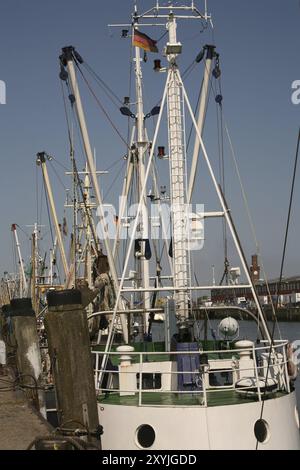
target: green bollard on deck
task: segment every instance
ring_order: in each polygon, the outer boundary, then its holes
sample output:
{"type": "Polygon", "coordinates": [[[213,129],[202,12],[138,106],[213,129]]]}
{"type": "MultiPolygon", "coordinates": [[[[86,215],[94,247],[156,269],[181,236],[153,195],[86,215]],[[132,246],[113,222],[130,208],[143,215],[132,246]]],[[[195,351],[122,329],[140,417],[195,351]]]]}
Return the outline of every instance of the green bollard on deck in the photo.
{"type": "Polygon", "coordinates": [[[93,437],[92,442],[101,448],[100,434],[101,430],[99,423],[91,349],[86,312],[81,303],[81,293],[77,290],[66,290],[62,291],[50,291],[47,296],[48,304],[48,311],[45,316],[45,326],[47,335],[49,351],[56,390],[59,423],[61,428],[74,429],[82,428],[88,430],[93,437]],[[94,439],[97,434],[98,440],[94,439]]]}

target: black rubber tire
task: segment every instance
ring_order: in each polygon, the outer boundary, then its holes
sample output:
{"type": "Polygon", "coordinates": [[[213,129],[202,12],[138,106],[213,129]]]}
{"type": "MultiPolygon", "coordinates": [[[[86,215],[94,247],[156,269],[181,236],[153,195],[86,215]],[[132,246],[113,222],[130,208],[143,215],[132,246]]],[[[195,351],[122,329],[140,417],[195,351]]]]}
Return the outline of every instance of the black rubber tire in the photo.
{"type": "Polygon", "coordinates": [[[51,307],[67,305],[81,305],[82,300],[80,291],[76,289],[68,289],[70,290],[54,291],[49,291],[47,295],[48,307],[51,307]]]}
{"type": "Polygon", "coordinates": [[[2,315],[7,318],[8,317],[10,316],[11,312],[11,307],[8,303],[8,305],[4,305],[1,307],[2,315]]]}
{"type": "Polygon", "coordinates": [[[1,309],[3,313],[8,312],[12,309],[11,308],[10,304],[5,304],[7,305],[2,305],[1,309]]]}

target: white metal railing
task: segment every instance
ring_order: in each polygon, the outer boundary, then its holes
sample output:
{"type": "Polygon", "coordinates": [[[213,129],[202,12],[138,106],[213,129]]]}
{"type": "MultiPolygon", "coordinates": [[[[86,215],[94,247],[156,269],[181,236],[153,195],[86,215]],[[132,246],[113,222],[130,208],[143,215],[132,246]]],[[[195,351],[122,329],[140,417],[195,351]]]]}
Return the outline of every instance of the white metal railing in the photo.
{"type": "Polygon", "coordinates": [[[147,393],[163,395],[168,395],[171,399],[172,406],[194,406],[204,407],[209,406],[209,397],[220,392],[229,391],[240,393],[251,394],[256,400],[261,401],[265,398],[266,390],[268,386],[268,380],[272,377],[279,391],[290,393],[290,378],[288,372],[288,361],[286,351],[287,341],[275,341],[271,349],[269,345],[237,349],[206,351],[200,350],[196,351],[142,352],[133,351],[127,352],[117,352],[91,351],[95,357],[95,385],[98,395],[107,394],[130,395],[134,397],[138,406],[170,406],[159,402],[159,398],[150,405],[143,401],[143,396],[147,397],[147,393]],[[160,370],[160,364],[174,360],[177,356],[198,356],[200,364],[199,369],[184,371],[173,370],[165,371],[160,370]],[[120,358],[125,355],[132,359],[131,365],[127,367],[119,367],[115,370],[107,367],[103,369],[99,368],[99,358],[106,354],[109,359],[120,358]],[[163,384],[163,377],[170,377],[170,387],[166,389],[160,388],[143,389],[143,377],[147,374],[161,374],[161,388],[163,384]],[[217,372],[228,374],[232,374],[232,383],[225,385],[210,385],[209,377],[217,372]],[[179,375],[183,376],[187,374],[191,375],[195,381],[189,390],[179,390],[177,386],[179,375]],[[126,376],[133,375],[136,386],[122,389],[120,385],[120,373],[126,376]],[[239,357],[240,353],[245,353],[245,351],[251,352],[252,367],[243,367],[242,362],[239,357]],[[183,405],[177,398],[190,395],[193,400],[189,405],[183,405]],[[236,383],[243,379],[251,379],[251,385],[240,386],[236,389],[236,383]],[[257,357],[263,353],[267,353],[264,358],[267,364],[258,365],[257,357]],[[228,360],[232,361],[231,367],[220,367],[228,360]],[[149,371],[149,364],[157,364],[157,368],[149,371]],[[176,378],[176,388],[171,386],[173,377],[176,378]],[[113,377],[117,377],[117,385],[113,388],[113,377]],[[107,387],[103,386],[103,378],[107,377],[107,387]],[[214,368],[210,368],[210,363],[219,363],[214,368]],[[163,360],[155,361],[155,356],[161,356],[163,360]],[[207,358],[207,362],[201,364],[201,358],[207,358]],[[196,385],[196,377],[201,383],[201,387],[196,385]],[[139,382],[137,385],[137,374],[139,374],[139,382]]]}

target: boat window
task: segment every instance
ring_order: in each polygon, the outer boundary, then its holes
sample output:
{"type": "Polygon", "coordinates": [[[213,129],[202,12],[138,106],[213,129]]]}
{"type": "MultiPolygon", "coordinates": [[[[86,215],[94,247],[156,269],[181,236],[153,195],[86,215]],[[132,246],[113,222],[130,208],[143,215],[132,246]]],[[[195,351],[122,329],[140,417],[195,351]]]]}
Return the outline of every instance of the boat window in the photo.
{"type": "Polygon", "coordinates": [[[137,430],[136,437],[137,435],[137,441],[140,447],[144,448],[148,448],[152,446],[155,440],[155,433],[154,429],[149,425],[145,424],[140,426],[137,430]]]}
{"type": "MultiPolygon", "coordinates": [[[[161,373],[143,373],[142,376],[142,388],[143,390],[148,389],[161,389],[162,384],[161,383],[161,373]]],[[[138,372],[137,377],[137,388],[139,388],[140,384],[140,375],[138,372]]]]}
{"type": "Polygon", "coordinates": [[[215,371],[209,373],[209,385],[212,387],[220,387],[229,386],[233,385],[233,376],[232,372],[225,372],[221,370],[213,370],[215,371]]]}
{"type": "Polygon", "coordinates": [[[256,438],[258,442],[263,443],[265,443],[269,438],[269,427],[268,423],[264,420],[262,419],[260,419],[256,421],[254,428],[254,433],[256,438]]]}

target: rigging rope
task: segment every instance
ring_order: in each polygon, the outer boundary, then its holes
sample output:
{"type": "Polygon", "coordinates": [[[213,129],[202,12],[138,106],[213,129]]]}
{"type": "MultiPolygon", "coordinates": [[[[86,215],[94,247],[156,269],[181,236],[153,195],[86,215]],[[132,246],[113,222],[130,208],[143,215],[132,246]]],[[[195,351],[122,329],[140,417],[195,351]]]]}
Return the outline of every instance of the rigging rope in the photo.
{"type": "MultiPolygon", "coordinates": [[[[223,114],[223,110],[222,101],[220,102],[216,102],[217,112],[218,139],[219,159],[219,172],[220,184],[225,197],[225,173],[224,150],[224,137],[223,114]]],[[[225,278],[226,284],[228,284],[228,266],[229,268],[228,253],[227,226],[226,221],[223,217],[222,222],[223,237],[224,257],[224,272],[220,284],[222,285],[225,278]]],[[[218,80],[219,90],[220,97],[222,95],[221,82],[221,75],[218,80]]]]}
{"type": "MultiPolygon", "coordinates": [[[[287,243],[288,239],[290,223],[294,194],[296,175],[297,171],[298,161],[300,142],[300,128],[298,134],[297,146],[294,166],[293,173],[292,183],[289,201],[289,206],[284,240],[282,257],[280,270],[280,274],[277,293],[276,299],[275,310],[277,313],[279,303],[279,299],[281,291],[282,280],[286,254],[287,243]]],[[[276,322],[274,320],[272,330],[271,341],[268,358],[268,362],[266,375],[265,382],[265,390],[263,396],[260,417],[260,421],[263,418],[264,408],[266,396],[268,376],[270,371],[271,359],[272,352],[274,345],[274,339],[276,322]]],[[[259,442],[257,439],[256,446],[256,451],[258,448],[259,442]]]]}
{"type": "MultiPolygon", "coordinates": [[[[66,103],[65,95],[63,90],[63,99],[65,107],[65,113],[68,131],[69,140],[70,148],[70,155],[72,155],[73,170],[75,173],[82,200],[84,207],[85,213],[88,219],[88,224],[89,224],[96,247],[97,247],[97,236],[94,229],[94,225],[92,219],[91,212],[88,207],[84,196],[84,192],[82,186],[82,182],[79,175],[75,158],[72,138],[71,135],[70,122],[68,118],[66,103]]],[[[76,236],[74,233],[74,243],[76,243],[76,236]]],[[[69,86],[67,83],[68,88],[69,90],[69,86]]],[[[72,111],[74,112],[73,106],[72,111]]],[[[81,145],[82,143],[80,139],[81,145]]],[[[83,147],[82,150],[83,153],[83,147]]],[[[80,138],[80,133],[79,136],[80,138]]]]}
{"type": "Polygon", "coordinates": [[[270,290],[268,279],[268,277],[266,273],[264,264],[262,256],[260,251],[260,247],[257,236],[254,224],[245,190],[242,179],[239,169],[232,141],[226,121],[225,122],[225,129],[231,151],[231,154],[240,185],[243,199],[245,205],[246,211],[255,245],[257,254],[258,254],[262,271],[263,273],[263,277],[265,281],[268,294],[268,297],[270,300],[273,316],[273,318],[276,318],[277,326],[280,337],[281,337],[281,334],[276,314],[273,301],[270,290]]]}
{"type": "Polygon", "coordinates": [[[125,163],[125,159],[123,162],[121,161],[118,162],[118,163],[122,162],[122,165],[118,172],[117,173],[103,197],[103,201],[104,200],[107,198],[111,191],[114,186],[114,185],[119,177],[124,168],[125,163]]]}
{"type": "MultiPolygon", "coordinates": [[[[88,219],[88,223],[90,227],[96,248],[97,248],[97,236],[94,229],[94,225],[92,219],[91,212],[88,207],[84,196],[84,192],[82,186],[82,182],[79,175],[76,162],[74,153],[73,142],[71,134],[70,121],[68,115],[66,103],[66,99],[63,87],[62,86],[62,91],[66,120],[67,124],[69,141],[70,149],[70,155],[72,155],[72,162],[73,170],[76,176],[78,185],[84,206],[85,213],[88,219]]],[[[81,149],[83,154],[82,140],[81,142],[78,126],[77,130],[79,134],[79,139],[81,143],[81,149]]],[[[74,110],[72,105],[73,116],[76,122],[77,122],[74,115],[74,110]]],[[[70,91],[69,83],[67,83],[68,90],[70,91]]],[[[76,243],[76,237],[74,233],[75,238],[74,239],[74,243],[76,243]]]]}
{"type": "MultiPolygon", "coordinates": [[[[198,96],[196,106],[194,110],[195,117],[198,110],[200,104],[200,100],[203,87],[204,80],[202,78],[202,81],[198,96]]],[[[190,129],[188,139],[187,138],[186,152],[187,154],[189,147],[190,143],[192,134],[194,127],[192,122],[190,129]]]]}
{"type": "Polygon", "coordinates": [[[54,165],[53,165],[51,160],[49,160],[51,167],[57,178],[59,182],[65,191],[67,189],[61,178],[55,168],[54,165]]]}
{"type": "MultiPolygon", "coordinates": [[[[271,303],[273,316],[275,319],[276,317],[277,327],[281,338],[281,334],[278,323],[269,286],[268,277],[267,277],[258,241],[249,205],[240,173],[236,157],[231,138],[229,133],[228,126],[224,118],[224,125],[231,151],[231,154],[237,174],[242,193],[242,195],[250,225],[256,248],[257,253],[259,257],[264,279],[265,281],[268,294],[271,303]]],[[[216,99],[217,93],[214,87],[212,77],[210,77],[210,81],[211,89],[213,93],[216,99]]]]}
{"type": "Polygon", "coordinates": [[[84,60],[83,65],[90,73],[98,83],[105,93],[110,99],[119,110],[119,105],[123,105],[122,101],[104,81],[92,68],[86,61],[85,62],[84,60]],[[118,103],[120,104],[116,104],[116,100],[118,103]]]}
{"type": "Polygon", "coordinates": [[[94,98],[97,104],[117,134],[124,144],[125,144],[126,148],[128,148],[128,144],[110,117],[108,113],[93,90],[91,86],[82,71],[77,61],[75,61],[75,63],[80,73],[88,88],[90,92],[94,98]]]}

